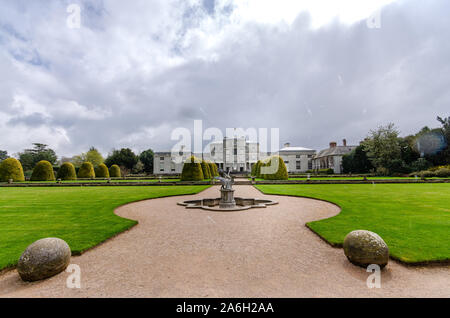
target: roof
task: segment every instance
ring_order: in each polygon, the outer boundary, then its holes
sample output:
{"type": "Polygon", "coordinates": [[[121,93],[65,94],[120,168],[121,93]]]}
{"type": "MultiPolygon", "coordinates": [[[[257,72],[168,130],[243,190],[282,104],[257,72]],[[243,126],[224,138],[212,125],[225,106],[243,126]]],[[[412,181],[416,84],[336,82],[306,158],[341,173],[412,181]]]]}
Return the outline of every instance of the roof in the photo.
{"type": "Polygon", "coordinates": [[[279,150],[282,151],[315,151],[315,150],[307,148],[301,147],[285,147],[279,150]]]}
{"type": "Polygon", "coordinates": [[[342,156],[349,153],[358,146],[337,146],[335,147],[330,148],[323,150],[322,150],[313,158],[318,158],[330,156],[334,156],[338,155],[342,156]]]}

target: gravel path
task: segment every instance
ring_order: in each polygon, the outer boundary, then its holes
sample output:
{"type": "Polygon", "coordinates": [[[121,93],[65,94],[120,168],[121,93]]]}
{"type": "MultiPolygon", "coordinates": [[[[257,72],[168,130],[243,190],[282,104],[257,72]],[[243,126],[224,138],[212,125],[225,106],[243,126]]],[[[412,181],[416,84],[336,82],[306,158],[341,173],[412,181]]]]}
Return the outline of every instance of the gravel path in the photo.
{"type": "MultiPolygon", "coordinates": [[[[333,216],[339,213],[339,208],[331,204],[316,200],[277,196],[268,196],[280,203],[265,209],[254,209],[238,212],[212,212],[196,209],[188,210],[175,203],[196,197],[217,197],[219,187],[213,187],[197,195],[156,199],[126,205],[116,210],[119,215],[140,221],[138,226],[77,257],[72,257],[72,263],[81,266],[81,289],[68,289],[65,282],[70,273],[63,273],[44,281],[33,283],[23,283],[15,270],[0,275],[0,297],[450,297],[450,266],[430,267],[407,267],[391,261],[382,272],[380,289],[370,289],[365,285],[369,274],[364,269],[354,266],[347,261],[342,249],[331,247],[305,227],[306,222],[333,216]]],[[[237,196],[262,198],[266,197],[251,186],[235,186],[237,196]]]]}

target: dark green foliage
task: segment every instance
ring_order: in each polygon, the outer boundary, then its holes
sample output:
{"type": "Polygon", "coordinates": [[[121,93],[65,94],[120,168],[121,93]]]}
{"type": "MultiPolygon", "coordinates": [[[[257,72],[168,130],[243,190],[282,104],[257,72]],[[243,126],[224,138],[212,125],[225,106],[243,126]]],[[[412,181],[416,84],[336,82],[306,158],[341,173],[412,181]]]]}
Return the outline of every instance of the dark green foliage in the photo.
{"type": "Polygon", "coordinates": [[[211,178],[213,178],[217,176],[219,176],[217,166],[216,164],[210,161],[208,162],[207,162],[209,166],[209,169],[211,174],[211,178]]]}
{"type": "Polygon", "coordinates": [[[286,166],[283,160],[280,156],[275,155],[270,158],[270,159],[266,164],[267,167],[279,166],[278,167],[275,173],[265,174],[264,177],[265,180],[288,180],[288,174],[286,166]]]}
{"type": "Polygon", "coordinates": [[[450,169],[448,168],[441,168],[435,171],[435,173],[436,177],[445,178],[446,178],[450,177],[450,169]]]}
{"type": "Polygon", "coordinates": [[[262,163],[259,159],[255,165],[255,172],[254,176],[258,178],[261,178],[261,167],[262,163]]]}
{"type": "Polygon", "coordinates": [[[78,178],[95,178],[95,173],[93,165],[89,162],[86,162],[82,164],[78,171],[78,178]]]}
{"type": "Polygon", "coordinates": [[[205,160],[202,160],[201,165],[204,178],[205,179],[211,179],[211,174],[209,166],[205,160]]]}
{"type": "Polygon", "coordinates": [[[320,169],[318,170],[318,174],[324,174],[329,175],[334,174],[334,170],[332,168],[328,168],[326,169],[320,169]]]}
{"type": "Polygon", "coordinates": [[[113,152],[109,155],[105,161],[106,166],[111,166],[115,164],[122,166],[129,170],[132,170],[134,166],[138,163],[139,157],[136,155],[134,153],[131,149],[127,148],[123,148],[120,150],[113,150],[113,152]]]}
{"type": "Polygon", "coordinates": [[[33,172],[30,179],[32,181],[55,181],[55,178],[53,168],[51,163],[45,160],[40,160],[36,165],[33,170],[33,172]]]}
{"type": "Polygon", "coordinates": [[[343,170],[344,173],[368,173],[374,168],[368,158],[363,146],[357,146],[353,151],[346,155],[344,155],[342,160],[343,170]]]}
{"type": "Polygon", "coordinates": [[[25,181],[25,179],[23,169],[21,163],[17,159],[13,158],[7,158],[0,163],[0,181],[3,182],[7,182],[11,179],[15,182],[21,182],[25,181]]]}
{"type": "Polygon", "coordinates": [[[33,143],[33,149],[27,149],[23,152],[19,154],[19,159],[22,165],[24,170],[32,170],[39,161],[45,160],[49,162],[53,165],[56,163],[57,157],[55,151],[47,147],[47,145],[38,143],[33,143]]]}
{"type": "Polygon", "coordinates": [[[109,171],[106,165],[102,163],[97,168],[96,166],[95,172],[95,176],[98,178],[109,178],[110,176],[109,171]]]}
{"type": "Polygon", "coordinates": [[[110,177],[115,178],[120,178],[121,176],[121,171],[119,166],[115,164],[111,166],[109,170],[110,177]]]}
{"type": "Polygon", "coordinates": [[[141,161],[144,166],[144,170],[147,174],[151,174],[153,173],[153,169],[154,153],[152,149],[150,149],[143,151],[139,156],[140,161],[141,161]]]}
{"type": "Polygon", "coordinates": [[[7,151],[4,151],[0,150],[0,162],[1,162],[6,159],[8,158],[8,154],[7,151]]]}
{"type": "Polygon", "coordinates": [[[73,164],[69,162],[66,162],[62,164],[58,171],[57,178],[63,180],[76,180],[77,178],[75,168],[73,164]]]}
{"type": "Polygon", "coordinates": [[[424,158],[419,158],[419,159],[411,163],[411,170],[415,172],[420,171],[427,170],[431,167],[431,163],[424,158]]]}
{"type": "Polygon", "coordinates": [[[204,180],[204,177],[200,160],[194,156],[191,156],[191,157],[187,159],[183,166],[183,168],[181,176],[181,181],[200,181],[204,180]]]}

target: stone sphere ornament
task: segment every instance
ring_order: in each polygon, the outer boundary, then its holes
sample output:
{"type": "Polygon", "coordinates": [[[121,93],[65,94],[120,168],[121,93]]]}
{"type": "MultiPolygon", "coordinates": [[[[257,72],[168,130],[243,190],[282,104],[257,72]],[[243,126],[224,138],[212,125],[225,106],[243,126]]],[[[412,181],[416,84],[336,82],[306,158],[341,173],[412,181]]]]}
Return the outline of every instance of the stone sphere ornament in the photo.
{"type": "Polygon", "coordinates": [[[19,274],[22,280],[30,282],[41,280],[51,277],[65,270],[70,263],[71,253],[70,247],[64,240],[57,238],[45,238],[37,241],[28,246],[21,256],[18,263],[17,268],[19,274]]]}
{"type": "Polygon", "coordinates": [[[350,232],[345,238],[343,245],[345,255],[352,264],[367,268],[370,264],[374,264],[378,265],[382,268],[387,265],[389,258],[389,250],[387,245],[384,241],[378,234],[364,230],[358,230],[350,232]]]}

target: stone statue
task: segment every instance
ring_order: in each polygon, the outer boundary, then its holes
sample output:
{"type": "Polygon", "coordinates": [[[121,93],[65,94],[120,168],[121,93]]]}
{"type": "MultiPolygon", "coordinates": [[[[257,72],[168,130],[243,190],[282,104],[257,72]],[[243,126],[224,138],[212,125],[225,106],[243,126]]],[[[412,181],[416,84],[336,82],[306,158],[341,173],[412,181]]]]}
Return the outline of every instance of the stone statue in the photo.
{"type": "Polygon", "coordinates": [[[229,172],[225,172],[222,170],[220,170],[219,173],[222,176],[218,177],[216,177],[214,178],[220,181],[222,185],[221,189],[230,190],[232,189],[233,179],[230,175],[229,172]]]}

